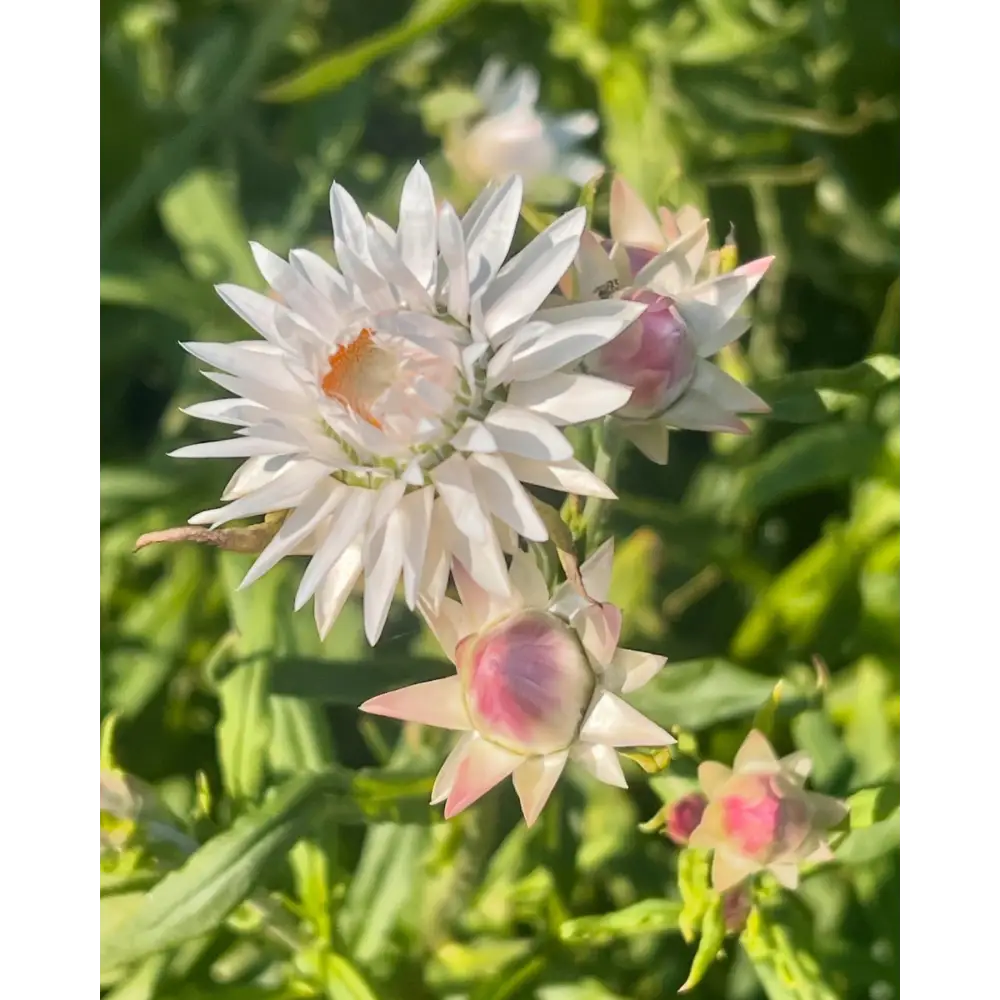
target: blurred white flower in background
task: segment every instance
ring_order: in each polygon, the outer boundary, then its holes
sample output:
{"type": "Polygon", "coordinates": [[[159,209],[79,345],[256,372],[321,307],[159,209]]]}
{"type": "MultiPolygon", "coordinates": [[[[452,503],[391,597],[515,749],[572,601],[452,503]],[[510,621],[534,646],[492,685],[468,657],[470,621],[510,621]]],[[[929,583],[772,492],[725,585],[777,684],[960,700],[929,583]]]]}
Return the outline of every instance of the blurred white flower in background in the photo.
{"type": "Polygon", "coordinates": [[[494,57],[484,65],[475,89],[480,114],[467,112],[453,122],[445,147],[446,156],[457,174],[468,183],[481,184],[490,180],[503,180],[515,173],[520,175],[529,187],[538,187],[536,182],[558,179],[584,185],[602,170],[598,159],[579,150],[580,143],[598,131],[599,119],[593,112],[583,111],[557,116],[538,109],[539,76],[533,69],[522,67],[505,76],[505,63],[494,57]]]}

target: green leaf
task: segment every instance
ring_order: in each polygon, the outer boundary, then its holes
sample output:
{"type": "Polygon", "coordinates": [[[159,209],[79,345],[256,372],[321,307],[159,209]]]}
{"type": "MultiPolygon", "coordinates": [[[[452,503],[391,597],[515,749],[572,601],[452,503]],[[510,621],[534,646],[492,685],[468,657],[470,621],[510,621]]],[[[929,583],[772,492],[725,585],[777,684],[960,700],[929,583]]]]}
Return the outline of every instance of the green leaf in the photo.
{"type": "Polygon", "coordinates": [[[386,824],[370,829],[339,916],[339,930],[355,958],[364,965],[369,964],[386,949],[399,920],[414,899],[421,876],[423,855],[428,845],[428,831],[423,827],[386,824]]]}
{"type": "Polygon", "coordinates": [[[267,87],[262,95],[263,100],[278,102],[287,102],[303,100],[340,87],[357,77],[375,62],[399,50],[461,15],[476,5],[480,0],[425,0],[414,5],[408,17],[396,26],[377,33],[354,45],[321,59],[281,80],[267,87]]]}
{"type": "Polygon", "coordinates": [[[197,600],[206,582],[201,554],[193,550],[177,551],[169,563],[170,569],[152,586],[147,594],[133,603],[119,623],[121,635],[127,640],[134,639],[135,643],[126,642],[108,656],[110,672],[114,678],[109,693],[111,705],[123,719],[133,719],[141,713],[175,673],[188,640],[197,600]]]}
{"type": "Polygon", "coordinates": [[[190,172],[165,192],[160,202],[160,213],[165,227],[177,245],[190,273],[205,283],[227,281],[251,287],[261,287],[262,280],[249,248],[247,231],[234,196],[232,179],[217,171],[201,168],[190,172]]]}
{"type": "Polygon", "coordinates": [[[882,447],[882,436],[876,430],[864,425],[842,423],[813,427],[799,431],[770,449],[763,458],[744,471],[738,502],[754,510],[761,510],[798,495],[868,476],[874,468],[882,447]]]}
{"type": "Polygon", "coordinates": [[[100,239],[101,250],[116,241],[156,195],[187,170],[197,157],[204,143],[218,136],[221,129],[239,118],[235,113],[255,89],[265,66],[275,50],[285,42],[289,26],[299,12],[301,0],[273,4],[260,19],[250,37],[235,49],[235,58],[240,60],[218,77],[225,80],[219,93],[178,131],[151,149],[129,184],[114,200],[102,217],[100,239]]]}
{"type": "MultiPolygon", "coordinates": [[[[304,835],[323,810],[326,797],[337,790],[343,795],[344,781],[340,775],[309,775],[288,781],[260,807],[237,819],[233,826],[201,847],[176,871],[168,875],[134,905],[117,933],[102,935],[101,968],[122,965],[175,946],[218,927],[228,914],[249,896],[271,865],[281,858],[298,839],[304,835]]],[[[130,896],[116,896],[109,899],[128,900],[130,896]]]]}
{"type": "Polygon", "coordinates": [[[898,782],[889,782],[870,788],[866,788],[852,795],[848,801],[850,809],[850,831],[837,847],[835,853],[839,861],[846,864],[864,864],[898,849],[900,845],[900,828],[899,813],[900,787],[898,782]]]}
{"type": "Polygon", "coordinates": [[[330,954],[325,959],[325,984],[327,997],[331,1000],[379,1000],[359,970],[344,955],[330,954]]]}
{"type": "Polygon", "coordinates": [[[719,894],[709,904],[702,918],[700,940],[687,979],[679,989],[679,993],[687,992],[701,982],[710,967],[717,959],[724,942],[726,929],[722,898],[719,894]]]}
{"type": "Polygon", "coordinates": [[[237,591],[238,585],[253,562],[254,557],[225,553],[219,557],[222,581],[229,602],[234,626],[238,633],[234,656],[237,666],[218,683],[218,693],[222,709],[222,717],[217,729],[220,763],[225,789],[237,801],[257,799],[263,789],[266,761],[273,725],[269,702],[270,672],[280,613],[292,613],[279,604],[283,577],[288,571],[288,565],[278,565],[247,590],[237,591]]]}
{"type": "Polygon", "coordinates": [[[723,721],[752,715],[771,695],[774,679],[755,674],[722,659],[703,659],[667,665],[651,682],[628,699],[634,706],[664,727],[677,726],[692,730],[703,729],[723,721]]]}
{"type": "Polygon", "coordinates": [[[432,658],[408,657],[397,659],[386,656],[370,660],[344,660],[333,662],[323,659],[307,657],[289,657],[275,661],[270,688],[275,694],[288,695],[331,704],[356,707],[369,698],[388,690],[419,682],[441,678],[454,673],[454,667],[446,661],[432,658]]]}
{"type": "Polygon", "coordinates": [[[621,939],[651,934],[670,933],[678,931],[681,905],[678,901],[663,899],[648,899],[623,909],[602,915],[579,917],[563,922],[559,929],[560,940],[572,946],[593,946],[606,944],[621,939]]]}
{"type": "Polygon", "coordinates": [[[871,398],[884,387],[899,382],[900,359],[890,355],[878,355],[846,368],[797,372],[775,379],[755,384],[753,389],[772,406],[771,419],[806,423],[823,420],[862,398],[871,398]]]}

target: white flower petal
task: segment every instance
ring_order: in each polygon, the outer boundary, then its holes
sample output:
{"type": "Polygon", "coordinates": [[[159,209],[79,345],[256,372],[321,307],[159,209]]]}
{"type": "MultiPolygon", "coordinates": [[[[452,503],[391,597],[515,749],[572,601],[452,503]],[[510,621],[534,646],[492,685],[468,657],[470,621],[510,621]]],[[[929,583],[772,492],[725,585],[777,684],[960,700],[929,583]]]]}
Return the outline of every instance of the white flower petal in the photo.
{"type": "Polygon", "coordinates": [[[315,621],[321,638],[325,638],[342,609],[362,571],[362,550],[360,541],[354,541],[344,552],[338,561],[321,582],[316,592],[314,604],[315,621]]]}
{"type": "Polygon", "coordinates": [[[295,610],[301,608],[316,591],[328,573],[352,544],[362,537],[371,514],[374,498],[373,491],[363,488],[346,487],[340,487],[341,501],[333,512],[331,527],[308,564],[300,582],[294,601],[295,610]]]}
{"type": "Polygon", "coordinates": [[[365,632],[370,645],[375,645],[382,633],[402,568],[404,541],[402,527],[402,518],[397,506],[389,515],[383,526],[370,530],[364,549],[365,576],[363,606],[365,632]]]}
{"type": "Polygon", "coordinates": [[[463,426],[452,438],[450,444],[458,450],[470,452],[493,453],[498,451],[499,447],[495,439],[488,429],[479,421],[469,417],[463,426]]]}
{"type": "Polygon", "coordinates": [[[298,506],[286,518],[275,535],[251,567],[238,588],[242,590],[249,586],[291,552],[342,500],[342,488],[332,480],[324,480],[315,486],[298,506]]]}
{"type": "Polygon", "coordinates": [[[484,424],[494,437],[499,447],[503,452],[529,459],[560,462],[570,459],[573,454],[573,446],[560,431],[545,419],[521,408],[507,404],[497,404],[485,418],[484,424]]]}
{"type": "Polygon", "coordinates": [[[520,802],[526,825],[530,827],[534,824],[551,794],[565,767],[569,752],[564,750],[547,756],[528,758],[513,771],[513,783],[520,802]]]}
{"type": "Polygon", "coordinates": [[[404,183],[400,206],[398,242],[399,254],[403,262],[426,290],[432,289],[434,282],[438,242],[437,229],[437,213],[431,180],[419,162],[413,166],[404,183]]]}
{"type": "Polygon", "coordinates": [[[222,399],[206,401],[181,408],[181,412],[195,419],[204,419],[236,426],[248,426],[269,415],[267,409],[259,404],[242,399],[226,398],[222,399]]]}
{"type": "Polygon", "coordinates": [[[563,462],[542,462],[507,454],[506,460],[512,471],[522,482],[554,489],[583,496],[594,496],[607,499],[616,499],[616,494],[592,472],[574,458],[563,462]]]}
{"type": "Polygon", "coordinates": [[[401,257],[385,239],[375,231],[369,235],[368,245],[373,262],[383,277],[395,286],[408,308],[415,310],[433,311],[435,307],[431,296],[418,278],[414,276],[401,257]]]}
{"type": "Polygon", "coordinates": [[[598,349],[616,336],[645,311],[645,305],[638,302],[614,300],[603,300],[541,310],[536,313],[533,322],[552,322],[553,328],[513,354],[509,365],[503,375],[494,377],[494,382],[538,378],[551,373],[598,349]]]}
{"type": "Polygon", "coordinates": [[[580,765],[589,773],[603,783],[613,786],[623,788],[628,786],[616,751],[610,747],[600,744],[589,744],[581,743],[574,745],[571,751],[571,759],[580,765]]]}
{"type": "Polygon", "coordinates": [[[652,421],[644,423],[624,421],[618,425],[626,437],[650,460],[661,465],[667,464],[669,452],[669,430],[663,423],[652,421]]]}
{"type": "Polygon", "coordinates": [[[430,804],[435,805],[445,800],[450,794],[459,765],[464,759],[471,744],[481,739],[477,733],[469,732],[462,735],[444,762],[436,778],[431,794],[430,804]]]}
{"type": "Polygon", "coordinates": [[[239,437],[184,446],[168,453],[169,457],[182,458],[243,458],[259,456],[291,454],[306,451],[306,445],[292,446],[285,442],[281,442],[259,437],[239,437]]]}
{"type": "Polygon", "coordinates": [[[403,572],[405,601],[410,610],[414,610],[428,547],[434,498],[434,487],[428,486],[406,495],[401,501],[399,507],[403,521],[403,572]]]}
{"type": "Polygon", "coordinates": [[[594,296],[598,290],[606,288],[613,290],[612,285],[618,281],[617,272],[608,255],[597,236],[589,231],[585,231],[581,237],[578,255],[575,263],[580,289],[583,295],[588,298],[594,296]]]}
{"type": "Polygon", "coordinates": [[[338,252],[338,262],[346,277],[353,283],[357,294],[361,296],[368,308],[374,312],[393,310],[400,304],[393,288],[382,274],[372,268],[349,247],[345,245],[338,252]]]}
{"type": "Polygon", "coordinates": [[[662,295],[677,296],[695,282],[699,267],[708,244],[708,220],[703,220],[696,228],[686,233],[655,258],[646,264],[636,275],[633,284],[638,287],[648,287],[662,295]]]}
{"type": "Polygon", "coordinates": [[[774,257],[766,257],[748,263],[736,269],[690,289],[681,297],[677,298],[676,307],[689,327],[701,353],[708,350],[704,345],[707,339],[716,336],[728,321],[734,317],[738,308],[760,281],[774,257]]]}
{"type": "Polygon", "coordinates": [[[511,591],[506,562],[493,528],[487,521],[487,537],[482,541],[474,541],[455,526],[450,515],[450,511],[446,511],[445,548],[453,555],[452,566],[454,572],[454,562],[460,563],[481,588],[497,598],[510,599],[511,591]]]}
{"type": "Polygon", "coordinates": [[[501,268],[496,278],[483,295],[484,325],[487,335],[491,338],[501,331],[523,320],[537,309],[572,263],[578,251],[581,234],[586,222],[586,209],[581,206],[558,218],[519,253],[501,268]]]}
{"type": "Polygon", "coordinates": [[[608,690],[597,692],[580,732],[580,741],[587,743],[599,743],[614,747],[637,746],[662,746],[676,743],[675,739],[658,725],[608,690]]]}
{"type": "Polygon", "coordinates": [[[665,241],[655,218],[635,191],[620,176],[616,176],[613,181],[610,199],[610,221],[611,237],[615,242],[655,249],[661,248],[665,241]]]}
{"type": "Polygon", "coordinates": [[[471,455],[467,462],[477,494],[486,510],[513,528],[523,537],[530,540],[543,541],[548,540],[548,532],[531,499],[519,481],[513,474],[502,456],[490,454],[471,455]]]}
{"type": "Polygon", "coordinates": [[[268,341],[280,343],[280,337],[275,326],[274,317],[278,303],[267,296],[235,284],[220,284],[215,286],[215,290],[222,300],[242,319],[268,341]]]}
{"type": "Polygon", "coordinates": [[[335,311],[339,313],[349,312],[355,305],[350,291],[342,275],[330,264],[317,254],[307,249],[295,249],[290,252],[289,259],[292,266],[308,279],[308,280],[319,293],[329,299],[335,311]]]}
{"type": "Polygon", "coordinates": [[[545,609],[549,603],[549,593],[544,578],[535,558],[527,552],[518,550],[513,553],[509,573],[514,593],[520,596],[525,607],[529,609],[545,609]]]}
{"type": "Polygon", "coordinates": [[[248,378],[287,392],[298,392],[298,385],[283,365],[281,353],[260,351],[257,347],[271,347],[265,343],[257,341],[232,343],[190,342],[181,344],[182,348],[195,357],[234,376],[248,378]]]}
{"type": "Polygon", "coordinates": [[[447,657],[453,661],[456,645],[470,633],[469,614],[462,604],[447,597],[442,598],[439,608],[435,611],[431,608],[422,594],[419,601],[420,612],[447,657]]]}
{"type": "MultiPolygon", "coordinates": [[[[367,241],[368,230],[362,212],[352,197],[341,185],[333,183],[330,192],[330,208],[336,244],[343,244],[364,262],[368,258],[367,241]]],[[[337,245],[336,251],[340,262],[341,247],[337,245]]]]}
{"type": "Polygon", "coordinates": [[[710,397],[724,409],[737,413],[766,413],[770,411],[768,404],[747,387],[708,361],[700,358],[696,362],[694,379],[691,388],[710,397]]]}
{"type": "Polygon", "coordinates": [[[466,241],[470,278],[476,276],[483,262],[490,276],[497,274],[509,251],[519,217],[522,197],[522,183],[520,177],[514,175],[506,180],[491,196],[474,222],[466,232],[466,241]]]}
{"type": "Polygon", "coordinates": [[[303,275],[290,264],[258,243],[251,242],[250,247],[258,267],[267,282],[282,298],[285,304],[304,318],[318,331],[336,324],[336,313],[329,301],[322,296],[303,275]]]}
{"type": "Polygon", "coordinates": [[[464,458],[459,455],[454,455],[430,471],[430,477],[447,509],[457,530],[474,542],[484,542],[488,534],[492,534],[488,521],[477,497],[471,475],[464,458]]]}
{"type": "Polygon", "coordinates": [[[667,425],[682,429],[725,432],[740,434],[750,433],[746,423],[706,393],[690,387],[679,400],[666,410],[660,418],[667,425]]]}
{"type": "Polygon", "coordinates": [[[467,322],[469,310],[469,278],[468,259],[462,226],[452,206],[446,202],[441,207],[439,214],[439,239],[441,256],[448,270],[447,287],[447,308],[450,315],[461,323],[467,322]]]}
{"type": "Polygon", "coordinates": [[[501,781],[512,773],[516,767],[524,761],[523,757],[484,740],[477,740],[469,743],[455,773],[444,811],[445,818],[450,819],[478,800],[501,781]]]}
{"type": "Polygon", "coordinates": [[[556,372],[543,377],[524,382],[516,382],[511,385],[507,398],[509,403],[545,417],[556,425],[580,423],[602,417],[619,409],[627,402],[633,391],[632,387],[589,375],[556,372]]]}
{"type": "Polygon", "coordinates": [[[288,464],[276,477],[266,482],[258,488],[223,507],[199,513],[189,519],[189,524],[209,524],[213,529],[229,521],[240,518],[260,516],[274,511],[285,510],[298,505],[318,481],[329,474],[329,469],[321,463],[308,460],[288,464]]]}
{"type": "Polygon", "coordinates": [[[658,674],[668,660],[665,656],[626,649],[617,649],[611,662],[614,670],[621,679],[616,693],[630,693],[641,688],[658,674]]]}
{"type": "Polygon", "coordinates": [[[749,316],[738,313],[713,332],[709,329],[703,330],[697,327],[689,327],[689,333],[695,343],[698,355],[702,358],[709,358],[718,353],[721,349],[739,339],[750,328],[751,322],[749,316]]]}
{"type": "Polygon", "coordinates": [[[360,711],[384,717],[458,731],[465,731],[471,729],[465,706],[461,683],[457,675],[416,684],[379,695],[367,700],[359,707],[360,711]]]}

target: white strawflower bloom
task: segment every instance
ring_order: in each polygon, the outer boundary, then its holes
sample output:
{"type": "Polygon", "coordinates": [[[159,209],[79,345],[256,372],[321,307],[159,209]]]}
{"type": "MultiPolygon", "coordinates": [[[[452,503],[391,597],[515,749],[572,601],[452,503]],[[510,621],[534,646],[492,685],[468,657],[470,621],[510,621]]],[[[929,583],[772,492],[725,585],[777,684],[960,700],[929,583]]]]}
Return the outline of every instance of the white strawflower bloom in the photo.
{"type": "Polygon", "coordinates": [[[485,190],[461,220],[447,202],[437,207],[428,174],[417,163],[403,187],[398,231],[361,211],[346,190],[334,183],[330,196],[338,270],[309,250],[293,250],[288,262],[254,243],[257,265],[280,301],[235,285],[219,285],[219,295],[264,338],[236,343],[191,343],[186,350],[221,371],[206,376],[236,396],[190,407],[189,414],[236,426],[233,438],[179,448],[175,457],[247,459],[224,491],[225,506],[198,514],[190,522],[213,525],[284,510],[289,513],[242,583],[246,587],[289,553],[311,554],[294,602],[298,608],[314,597],[317,626],[325,636],[358,578],[364,576],[364,621],[369,642],[377,642],[401,573],[407,605],[414,608],[419,593],[431,607],[439,606],[454,559],[486,590],[502,597],[510,594],[504,552],[516,548],[516,535],[543,541],[548,534],[523,483],[611,498],[611,490],[580,463],[559,426],[598,418],[623,405],[632,390],[601,378],[562,370],[618,334],[644,310],[641,304],[611,301],[540,308],[577,253],[586,215],[580,208],[563,215],[504,265],[518,220],[522,185],[518,176],[485,190]]]}
{"type": "Polygon", "coordinates": [[[474,122],[458,122],[446,146],[446,153],[455,170],[463,177],[478,184],[519,174],[527,184],[546,178],[565,178],[578,185],[584,185],[601,170],[600,161],[578,150],[579,144],[597,131],[599,121],[593,112],[581,111],[562,116],[554,116],[538,109],[539,77],[533,69],[520,67],[505,78],[505,65],[495,57],[485,64],[475,88],[483,113],[474,122]]]}

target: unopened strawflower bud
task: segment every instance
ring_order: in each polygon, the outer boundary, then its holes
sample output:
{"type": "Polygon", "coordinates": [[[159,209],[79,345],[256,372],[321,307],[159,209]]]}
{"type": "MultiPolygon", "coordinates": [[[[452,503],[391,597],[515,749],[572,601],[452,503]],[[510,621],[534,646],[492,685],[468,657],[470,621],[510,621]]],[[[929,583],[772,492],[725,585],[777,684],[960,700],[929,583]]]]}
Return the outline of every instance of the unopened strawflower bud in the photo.
{"type": "Polygon", "coordinates": [[[797,752],[779,760],[765,737],[758,730],[751,730],[736,756],[732,770],[712,760],[699,765],[698,777],[708,801],[700,823],[690,836],[691,846],[714,849],[712,884],[721,893],[758,871],[766,869],[786,888],[796,888],[800,863],[830,859],[831,853],[824,832],[846,816],[846,806],[838,800],[803,789],[812,765],[805,753],[797,752]]]}
{"type": "Polygon", "coordinates": [[[162,806],[152,789],[134,777],[119,770],[101,769],[101,856],[125,850],[138,834],[145,841],[169,844],[188,852],[196,846],[192,838],[179,829],[180,822],[162,806]]]}
{"type": "Polygon", "coordinates": [[[694,343],[688,334],[686,325],[669,298],[641,289],[628,292],[623,298],[644,303],[648,306],[643,315],[622,333],[587,358],[586,367],[589,372],[633,387],[633,392],[627,403],[616,412],[620,418],[645,419],[662,413],[684,393],[694,376],[697,354],[694,343]]]}
{"type": "Polygon", "coordinates": [[[665,464],[668,453],[668,428],[744,433],[749,429],[738,414],[768,412],[770,407],[753,392],[709,362],[709,358],[742,335],[750,326],[740,307],[767,270],[772,258],[764,258],[733,268],[735,247],[728,243],[721,251],[708,252],[708,220],[690,205],[675,214],[662,207],[655,217],[620,176],[613,181],[610,210],[610,240],[588,232],[582,237],[576,263],[575,299],[587,300],[612,298],[644,302],[648,309],[627,331],[582,360],[584,369],[634,387],[632,396],[614,415],[624,434],[652,460],[665,464]]]}
{"type": "Polygon", "coordinates": [[[461,731],[463,735],[443,765],[432,792],[432,802],[445,801],[445,818],[453,817],[511,774],[527,824],[535,821],[569,760],[575,761],[604,783],[625,787],[625,781],[615,748],[670,745],[675,739],[618,696],[643,686],[663,665],[665,657],[616,648],[622,622],[618,608],[604,602],[610,582],[613,545],[610,539],[580,569],[589,600],[566,583],[551,596],[532,556],[516,551],[510,568],[511,598],[497,598],[480,587],[458,562],[453,570],[462,603],[445,598],[438,614],[425,604],[420,610],[457,668],[457,676],[419,684],[370,699],[360,708],[374,714],[461,731]]]}
{"type": "Polygon", "coordinates": [[[687,844],[690,837],[701,821],[707,802],[705,796],[699,793],[690,793],[671,804],[668,808],[665,829],[665,833],[677,844],[683,846],[687,844]]]}

